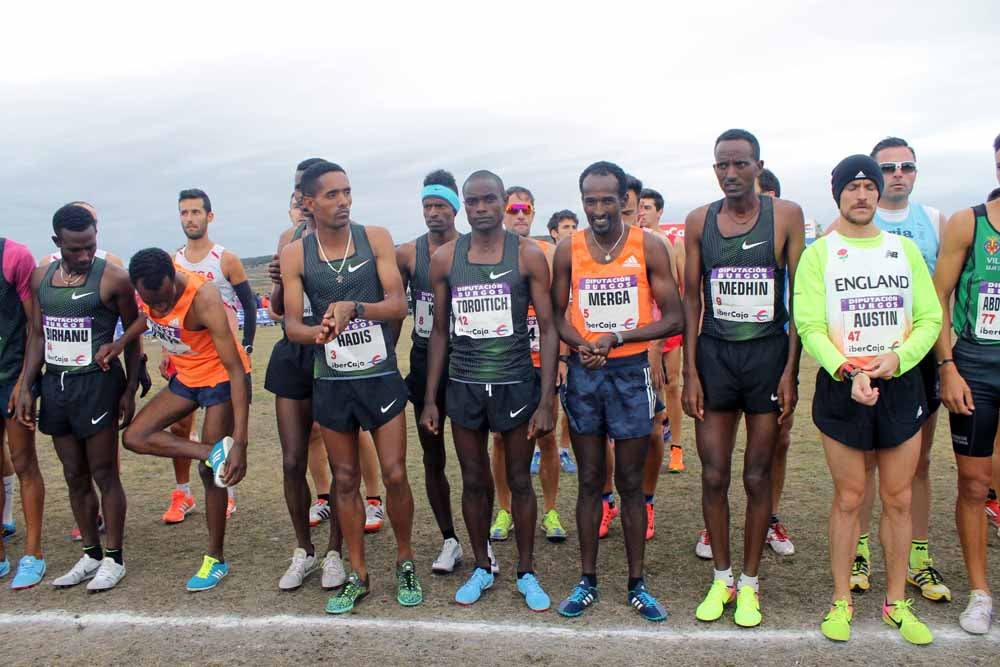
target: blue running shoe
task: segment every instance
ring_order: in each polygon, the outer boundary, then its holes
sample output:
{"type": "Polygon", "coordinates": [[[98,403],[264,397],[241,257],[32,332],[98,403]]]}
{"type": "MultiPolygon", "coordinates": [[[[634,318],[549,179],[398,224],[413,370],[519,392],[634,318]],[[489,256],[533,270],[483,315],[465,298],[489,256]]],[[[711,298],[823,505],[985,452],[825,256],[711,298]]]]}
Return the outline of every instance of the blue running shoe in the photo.
{"type": "Polygon", "coordinates": [[[549,596],[543,590],[534,574],[530,573],[526,573],[517,580],[517,590],[524,596],[526,604],[532,611],[539,612],[545,612],[550,608],[551,604],[549,596]]]}
{"type": "Polygon", "coordinates": [[[200,569],[187,583],[186,587],[189,592],[198,592],[212,589],[218,585],[219,581],[227,575],[229,570],[228,564],[220,561],[208,555],[205,555],[200,569]]]}
{"type": "Polygon", "coordinates": [[[646,589],[644,582],[640,582],[635,589],[628,592],[627,601],[644,619],[655,622],[665,621],[669,615],[666,610],[646,589]]]}
{"type": "Polygon", "coordinates": [[[46,562],[42,559],[38,559],[30,555],[25,555],[20,559],[17,571],[11,583],[11,590],[19,590],[31,588],[40,583],[46,571],[46,562]]]}
{"type": "Polygon", "coordinates": [[[233,446],[234,442],[231,437],[226,436],[214,445],[206,462],[207,466],[214,470],[214,481],[216,486],[220,488],[226,488],[226,484],[223,482],[222,477],[225,468],[224,464],[229,452],[233,446]]]}
{"type": "Polygon", "coordinates": [[[0,578],[4,577],[9,573],[11,569],[9,560],[5,557],[0,563],[0,578]]]}
{"type": "Polygon", "coordinates": [[[2,537],[3,541],[8,541],[16,535],[16,522],[12,521],[11,523],[2,523],[2,537]]]}
{"type": "Polygon", "coordinates": [[[577,466],[570,456],[568,449],[560,449],[560,455],[559,455],[562,472],[569,474],[577,474],[577,466]]]}
{"type": "Polygon", "coordinates": [[[530,467],[530,473],[533,475],[537,475],[539,471],[540,465],[540,459],[541,455],[539,450],[536,448],[532,457],[530,467]]]}
{"type": "Polygon", "coordinates": [[[591,605],[599,601],[598,589],[589,585],[586,579],[581,579],[569,596],[560,603],[557,610],[560,615],[571,618],[579,617],[591,605]]]}
{"type": "Polygon", "coordinates": [[[491,588],[494,582],[494,577],[492,573],[482,568],[477,567],[473,572],[468,581],[456,592],[455,599],[456,603],[465,606],[470,606],[479,600],[483,592],[491,588]]]}

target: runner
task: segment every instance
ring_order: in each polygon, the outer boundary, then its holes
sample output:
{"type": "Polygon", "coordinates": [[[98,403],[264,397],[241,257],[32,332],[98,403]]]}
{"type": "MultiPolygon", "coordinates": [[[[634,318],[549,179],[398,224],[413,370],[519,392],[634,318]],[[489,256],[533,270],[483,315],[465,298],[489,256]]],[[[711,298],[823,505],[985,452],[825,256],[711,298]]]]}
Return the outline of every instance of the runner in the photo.
{"type": "Polygon", "coordinates": [[[281,253],[286,325],[290,341],[314,347],[313,418],[320,423],[335,478],[335,508],[353,568],[342,591],[329,599],[325,610],[333,615],[349,612],[370,591],[363,539],[364,508],[359,495],[360,475],[357,433],[360,427],[373,433],[387,493],[387,509],[397,545],[397,601],[404,606],[419,605],[424,599],[416,573],[411,545],[413,502],[406,471],[405,384],[398,373],[389,323],[406,316],[406,304],[391,237],[384,228],[361,226],[350,221],[352,199],[349,178],[340,166],[324,161],[310,166],[302,176],[303,206],[313,214],[317,232],[289,244],[281,253]],[[325,313],[317,325],[309,325],[303,322],[304,295],[316,313],[325,313]]]}
{"type": "MultiPolygon", "coordinates": [[[[553,214],[547,224],[548,233],[554,244],[558,244],[561,239],[571,236],[578,228],[579,222],[575,213],[566,208],[553,214]]],[[[559,456],[562,473],[577,474],[577,467],[570,454],[570,437],[568,419],[563,411],[559,439],[559,456]]],[[[567,370],[568,355],[560,354],[557,377],[557,387],[564,383],[567,370]]],[[[561,402],[558,407],[561,411],[561,402]]]]}
{"type": "Polygon", "coordinates": [[[582,170],[579,182],[582,202],[591,229],[574,233],[570,239],[561,241],[555,252],[553,286],[555,318],[562,340],[572,348],[567,379],[560,391],[564,410],[570,422],[571,437],[579,469],[579,486],[576,513],[580,542],[582,572],[580,581],[558,608],[561,616],[578,617],[598,599],[596,570],[599,526],[602,515],[602,487],[606,478],[607,438],[614,438],[615,480],[620,496],[628,568],[627,603],[648,621],[663,621],[668,616],[664,607],[649,593],[644,581],[644,538],[647,517],[642,494],[642,479],[656,407],[647,355],[648,341],[661,340],[683,330],[683,315],[666,248],[657,239],[621,222],[621,207],[626,199],[626,175],[618,165],[599,161],[582,170]],[[652,306],[655,302],[663,315],[660,320],[653,321],[652,306]]]}
{"type": "Polygon", "coordinates": [[[477,565],[468,581],[456,593],[457,604],[472,605],[495,583],[488,548],[489,522],[493,497],[487,438],[490,431],[500,433],[504,443],[507,480],[511,491],[515,534],[518,549],[517,588],[532,611],[546,611],[551,605],[534,572],[533,553],[537,505],[529,471],[534,439],[552,430],[552,408],[559,340],[552,322],[548,264],[539,246],[503,228],[506,196],[501,178],[488,171],[475,171],[461,188],[471,231],[439,249],[430,260],[435,309],[430,343],[422,427],[438,434],[442,420],[435,401],[448,360],[446,405],[463,479],[462,510],[477,565]],[[538,321],[541,363],[540,375],[532,369],[527,313],[530,300],[538,321]]]}
{"type": "MultiPolygon", "coordinates": [[[[941,399],[949,413],[952,442],[958,469],[958,496],[956,502],[956,521],[970,586],[969,603],[958,619],[962,628],[971,634],[986,634],[989,630],[992,618],[992,598],[986,573],[987,549],[987,525],[983,513],[991,477],[991,461],[998,424],[1000,352],[1000,324],[996,321],[1000,307],[1000,264],[996,258],[1000,248],[1000,199],[954,213],[945,227],[934,280],[940,302],[945,309],[944,324],[935,348],[941,380],[941,399]],[[952,349],[950,331],[953,327],[958,340],[952,349]],[[947,306],[955,299],[953,314],[949,314],[947,306]]],[[[999,135],[993,145],[997,167],[997,176],[1000,181],[1000,139],[999,135]]]]}
{"type": "Polygon", "coordinates": [[[882,619],[912,644],[931,643],[931,631],[913,615],[912,600],[905,599],[907,547],[911,531],[911,488],[920,453],[920,429],[928,414],[919,364],[936,339],[941,325],[941,307],[933,296],[930,274],[917,246],[905,237],[884,233],[873,222],[884,179],[877,162],[865,155],[853,155],[840,162],[832,172],[832,193],[840,211],[835,231],[814,243],[803,255],[793,282],[795,321],[807,351],[820,363],[811,414],[820,433],[835,489],[830,518],[830,555],[834,586],[831,608],[821,626],[822,634],[835,641],[849,640],[853,614],[850,577],[868,469],[865,462],[866,452],[874,452],[881,477],[879,490],[883,505],[880,534],[885,556],[887,591],[882,607],[882,619]]]}
{"type": "Polygon", "coordinates": [[[224,553],[227,496],[226,487],[240,483],[247,471],[247,429],[250,396],[249,361],[243,348],[238,345],[235,321],[217,286],[203,277],[176,266],[166,252],[157,248],[147,248],[136,253],[129,262],[129,275],[142,300],[142,315],[116,345],[140,335],[147,327],[171,357],[178,373],[142,409],[124,435],[124,447],[138,454],[200,460],[199,471],[204,487],[209,544],[200,569],[186,584],[187,591],[196,592],[213,589],[230,571],[224,553]],[[200,442],[163,430],[200,408],[205,408],[200,442]]]}
{"type": "MultiPolygon", "coordinates": [[[[0,449],[5,436],[9,447],[9,459],[5,448],[3,452],[3,489],[0,501],[3,505],[3,535],[0,541],[0,579],[10,573],[11,567],[2,543],[17,532],[12,511],[15,473],[19,481],[27,538],[23,555],[18,566],[18,574],[22,577],[15,588],[34,581],[39,570],[44,571],[44,559],[41,547],[41,533],[45,494],[44,482],[37,462],[34,431],[14,418],[15,406],[18,398],[30,321],[34,320],[31,284],[35,263],[27,247],[13,240],[0,237],[0,449]]],[[[29,390],[33,400],[38,394],[37,383],[29,390]]]]}
{"type": "MultiPolygon", "coordinates": [[[[34,429],[34,396],[32,391],[43,363],[46,371],[41,380],[41,399],[38,428],[52,437],[67,483],[72,511],[83,536],[84,554],[68,573],[52,581],[56,587],[70,587],[89,579],[88,591],[103,591],[114,587],[126,574],[122,548],[127,499],[119,477],[118,429],[132,421],[141,350],[137,341],[126,347],[127,377],[118,361],[105,359],[120,317],[125,327],[137,320],[134,291],[124,270],[96,256],[97,238],[96,219],[87,208],[69,203],[53,214],[54,239],[61,252],[60,260],[36,269],[32,277],[33,313],[17,407],[18,418],[24,426],[34,429]],[[107,550],[102,550],[98,529],[98,499],[94,489],[95,482],[101,493],[100,503],[107,528],[107,550]]],[[[45,570],[44,561],[36,561],[37,568],[21,582],[29,586],[39,583],[45,570]]]]}
{"type": "Polygon", "coordinates": [[[787,335],[783,326],[789,320],[784,298],[786,272],[793,275],[803,247],[803,216],[797,204],[758,195],[754,187],[762,165],[758,140],[746,130],[727,130],[715,142],[715,173],[725,198],[689,212],[685,224],[685,315],[683,408],[695,420],[696,441],[702,465],[702,505],[715,568],[711,588],[695,614],[700,621],[719,620],[727,604],[736,601],[735,624],[752,628],[761,622],[758,569],[771,513],[771,461],[781,422],[792,413],[796,405],[799,342],[793,326],[787,335]],[[733,577],[730,557],[728,492],[733,450],[741,412],[747,423],[747,443],[744,457],[743,480],[747,495],[743,571],[738,582],[733,577]]]}
{"type": "MultiPolygon", "coordinates": [[[[119,257],[103,249],[97,249],[95,252],[95,258],[101,259],[118,266],[124,268],[124,263],[119,257]]],[[[58,250],[38,258],[38,266],[46,266],[52,262],[60,261],[61,255],[58,250]]],[[[67,204],[73,206],[78,206],[85,209],[97,220],[97,209],[91,204],[84,201],[75,201],[67,204]]]]}
{"type": "MultiPolygon", "coordinates": [[[[434,297],[430,280],[430,260],[437,249],[458,238],[459,234],[455,228],[455,217],[460,207],[458,187],[452,174],[443,170],[435,170],[425,177],[421,194],[423,215],[428,231],[413,241],[401,245],[395,252],[404,290],[409,287],[410,303],[413,314],[412,346],[410,353],[410,374],[405,378],[418,427],[417,432],[423,452],[426,494],[443,541],[441,551],[433,563],[431,571],[441,574],[452,573],[463,557],[463,552],[454,530],[449,483],[445,472],[446,449],[442,428],[437,434],[420,427],[419,421],[423,407],[427,376],[427,349],[432,327],[434,308],[434,297]]],[[[435,397],[439,414],[444,414],[444,384],[435,397]]],[[[398,341],[399,333],[398,328],[393,335],[398,341]]]]}
{"type": "Polygon", "coordinates": [[[638,220],[639,200],[640,195],[643,189],[643,182],[636,177],[630,174],[626,174],[627,183],[626,198],[622,206],[621,215],[623,224],[635,226],[638,220]]]}

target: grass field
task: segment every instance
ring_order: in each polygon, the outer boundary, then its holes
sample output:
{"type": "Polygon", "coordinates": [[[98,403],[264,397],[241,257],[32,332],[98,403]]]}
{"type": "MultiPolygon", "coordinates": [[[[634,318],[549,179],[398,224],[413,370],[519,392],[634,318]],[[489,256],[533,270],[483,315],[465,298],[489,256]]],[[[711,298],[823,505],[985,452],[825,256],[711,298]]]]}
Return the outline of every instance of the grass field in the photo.
{"type": "MultiPolygon", "coordinates": [[[[392,533],[388,525],[367,540],[373,594],[348,618],[324,617],[325,594],[316,574],[296,593],[280,593],[276,586],[295,545],[281,490],[281,464],[272,396],[263,390],[264,370],[278,327],[259,330],[254,360],[254,403],[251,413],[248,477],[237,487],[238,509],[230,521],[226,542],[231,574],[216,590],[195,595],[184,591],[184,583],[198,567],[207,537],[200,510],[179,526],[165,526],[159,521],[173,486],[171,462],[122,451],[122,474],[129,502],[125,548],[128,575],[113,592],[90,596],[81,588],[55,591],[48,582],[68,569],[79,556],[79,546],[67,539],[73,524],[59,464],[46,436],[36,443],[48,488],[44,544],[49,573],[41,586],[21,593],[0,588],[0,640],[5,664],[274,664],[331,662],[337,664],[640,664],[827,664],[831,662],[897,664],[1000,664],[1000,630],[980,639],[967,636],[956,626],[967,588],[953,517],[955,470],[945,417],[941,417],[932,469],[934,493],[931,542],[936,564],[957,596],[952,604],[936,604],[917,598],[916,610],[937,634],[938,642],[922,649],[906,646],[879,620],[878,607],[885,582],[876,545],[872,592],[858,599],[853,640],[847,645],[834,645],[821,637],[817,627],[828,605],[830,588],[825,529],[832,489],[817,435],[809,417],[815,372],[811,359],[803,363],[801,397],[781,514],[799,553],[781,560],[767,549],[761,569],[762,627],[743,631],[733,624],[731,609],[718,623],[706,625],[694,620],[694,610],[711,581],[711,564],[696,559],[692,548],[701,525],[699,470],[690,421],[684,425],[687,473],[662,476],[657,496],[657,536],[647,546],[647,582],[672,614],[666,624],[654,625],[641,621],[625,603],[626,575],[620,524],[615,523],[599,554],[602,601],[580,619],[569,621],[552,612],[534,615],[525,608],[511,577],[515,553],[514,540],[496,545],[502,572],[493,590],[471,609],[454,605],[453,593],[470,571],[468,561],[453,576],[431,576],[430,564],[441,542],[424,494],[422,469],[412,413],[408,412],[409,472],[416,505],[414,538],[426,602],[408,610],[395,603],[392,533]]],[[[571,537],[562,545],[536,541],[536,572],[555,603],[569,591],[580,573],[574,520],[575,478],[563,474],[558,506],[571,537]]],[[[738,481],[732,488],[734,570],[739,573],[744,495],[738,481]]],[[[452,449],[448,464],[459,539],[468,546],[459,503],[461,484],[452,449]]],[[[991,536],[991,584],[999,590],[997,537],[991,536]]],[[[23,534],[6,544],[12,562],[22,555],[23,534]]],[[[400,366],[405,375],[409,336],[400,345],[400,366]]],[[[313,530],[318,549],[326,543],[327,527],[313,530]]],[[[150,369],[156,372],[157,350],[150,350],[150,369]]],[[[200,505],[204,493],[196,484],[195,495],[200,505]]]]}

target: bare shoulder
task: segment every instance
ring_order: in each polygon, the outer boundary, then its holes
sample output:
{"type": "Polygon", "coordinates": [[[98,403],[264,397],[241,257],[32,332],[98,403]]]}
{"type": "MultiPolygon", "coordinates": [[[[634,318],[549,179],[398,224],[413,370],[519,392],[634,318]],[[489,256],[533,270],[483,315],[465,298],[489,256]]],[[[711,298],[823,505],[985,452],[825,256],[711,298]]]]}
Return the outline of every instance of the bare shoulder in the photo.
{"type": "Polygon", "coordinates": [[[801,219],[804,218],[803,210],[800,205],[793,201],[789,200],[774,198],[773,205],[774,214],[776,218],[780,217],[789,221],[793,221],[797,217],[801,219]]]}
{"type": "Polygon", "coordinates": [[[390,233],[387,228],[379,226],[365,225],[364,227],[370,243],[374,246],[376,244],[383,245],[387,244],[395,249],[395,245],[390,233]]]}
{"type": "Polygon", "coordinates": [[[705,204],[690,211],[685,218],[685,236],[689,235],[693,232],[699,235],[704,225],[710,204],[705,204]]]}

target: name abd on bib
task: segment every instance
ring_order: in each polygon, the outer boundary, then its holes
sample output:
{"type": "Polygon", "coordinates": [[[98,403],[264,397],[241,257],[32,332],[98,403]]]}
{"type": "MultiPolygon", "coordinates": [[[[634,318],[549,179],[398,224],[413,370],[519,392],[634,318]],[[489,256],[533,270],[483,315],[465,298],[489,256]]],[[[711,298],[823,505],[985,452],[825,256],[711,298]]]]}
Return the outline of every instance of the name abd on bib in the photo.
{"type": "Polygon", "coordinates": [[[511,296],[510,284],[503,282],[452,286],[452,317],[455,336],[466,336],[473,339],[502,338],[513,335],[511,296]]]}

